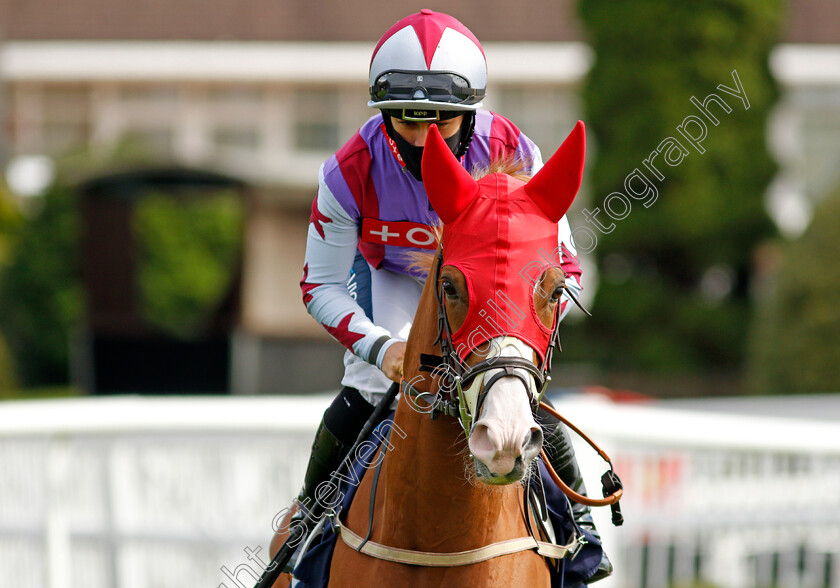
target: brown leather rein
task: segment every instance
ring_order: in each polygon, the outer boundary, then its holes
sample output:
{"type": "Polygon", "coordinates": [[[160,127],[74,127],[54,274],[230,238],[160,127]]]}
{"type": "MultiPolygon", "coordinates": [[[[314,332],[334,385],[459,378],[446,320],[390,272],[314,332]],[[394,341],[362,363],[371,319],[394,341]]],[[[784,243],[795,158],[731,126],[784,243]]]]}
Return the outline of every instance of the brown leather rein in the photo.
{"type": "MultiPolygon", "coordinates": [[[[566,485],[553,468],[546,454],[545,449],[541,449],[541,454],[545,466],[551,478],[567,497],[581,504],[594,507],[609,506],[617,503],[623,495],[623,490],[620,486],[602,499],[591,498],[576,492],[566,485]]],[[[613,466],[610,457],[588,436],[576,426],[545,402],[540,402],[540,407],[577,433],[582,438],[610,465],[610,470],[606,475],[612,474],[613,466]]]]}
{"type": "MultiPolygon", "coordinates": [[[[484,384],[482,392],[477,402],[477,413],[480,409],[483,397],[493,380],[502,375],[515,375],[524,381],[527,390],[529,385],[525,378],[513,371],[518,368],[530,373],[539,392],[538,397],[530,399],[534,415],[540,407],[576,432],[609,464],[610,468],[601,478],[604,499],[590,498],[574,491],[555,472],[543,448],[540,453],[550,477],[570,500],[589,506],[611,506],[613,525],[621,525],[623,520],[618,503],[623,494],[622,482],[615,473],[609,456],[583,432],[542,400],[551,378],[549,374],[551,368],[553,349],[560,349],[559,332],[560,304],[555,311],[554,327],[541,369],[528,360],[512,357],[494,357],[469,367],[462,365],[452,343],[452,336],[444,302],[443,288],[440,283],[441,269],[444,264],[443,251],[442,246],[437,251],[434,275],[436,300],[438,308],[438,332],[434,343],[440,345],[441,353],[439,361],[455,374],[458,396],[447,400],[441,394],[419,393],[407,382],[401,382],[402,389],[416,396],[434,396],[432,419],[438,411],[458,418],[468,436],[472,416],[463,410],[462,403],[464,399],[461,385],[477,375],[495,368],[501,368],[505,371],[484,384]]],[[[438,362],[436,357],[421,353],[421,370],[435,372],[438,362]],[[430,360],[437,365],[422,365],[430,360]]],[[[587,315],[592,316],[567,289],[566,294],[587,315]]]]}
{"type": "MultiPolygon", "coordinates": [[[[609,455],[579,428],[546,403],[540,400],[539,406],[551,415],[570,428],[589,444],[610,467],[601,479],[604,487],[604,499],[591,498],[576,492],[563,482],[552,466],[543,448],[541,455],[548,474],[565,495],[570,499],[581,504],[598,507],[617,505],[623,494],[623,490],[620,480],[613,470],[613,465],[609,455]]],[[[401,380],[401,389],[403,393],[414,398],[413,402],[422,398],[431,398],[432,402],[429,406],[428,413],[433,414],[437,412],[442,413],[457,419],[459,415],[456,404],[446,401],[432,393],[419,391],[406,381],[401,380]]],[[[617,508],[613,512],[615,521],[617,508]]]]}

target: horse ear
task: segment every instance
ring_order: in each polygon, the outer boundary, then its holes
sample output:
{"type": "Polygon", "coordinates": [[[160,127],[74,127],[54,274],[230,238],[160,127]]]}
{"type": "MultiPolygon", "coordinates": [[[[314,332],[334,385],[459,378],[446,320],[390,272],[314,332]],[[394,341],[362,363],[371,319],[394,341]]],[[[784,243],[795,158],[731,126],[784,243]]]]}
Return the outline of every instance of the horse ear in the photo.
{"type": "Polygon", "coordinates": [[[585,126],[582,121],[578,121],[575,127],[556,152],[549,160],[525,186],[525,191],[529,195],[552,222],[558,222],[567,212],[580,188],[585,160],[585,126]]]}
{"type": "Polygon", "coordinates": [[[430,203],[444,224],[454,221],[473,200],[478,193],[479,187],[477,183],[458,161],[439,133],[436,125],[432,125],[429,130],[424,147],[421,168],[423,181],[430,203]]]}

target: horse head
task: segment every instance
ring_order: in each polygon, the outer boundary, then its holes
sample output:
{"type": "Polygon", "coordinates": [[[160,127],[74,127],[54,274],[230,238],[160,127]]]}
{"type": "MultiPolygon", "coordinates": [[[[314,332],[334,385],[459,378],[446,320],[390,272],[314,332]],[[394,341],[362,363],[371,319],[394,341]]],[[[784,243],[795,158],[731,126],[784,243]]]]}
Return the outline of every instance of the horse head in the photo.
{"type": "Polygon", "coordinates": [[[534,418],[545,386],[565,282],[561,264],[562,257],[557,238],[559,220],[565,215],[580,187],[585,153],[584,125],[580,120],[556,153],[536,175],[526,182],[504,173],[490,173],[477,181],[460,165],[434,127],[430,130],[423,153],[422,172],[428,197],[444,226],[434,276],[438,302],[441,350],[450,378],[438,378],[439,391],[448,384],[467,438],[477,477],[487,484],[510,484],[521,479],[542,447],[542,430],[534,418]]]}

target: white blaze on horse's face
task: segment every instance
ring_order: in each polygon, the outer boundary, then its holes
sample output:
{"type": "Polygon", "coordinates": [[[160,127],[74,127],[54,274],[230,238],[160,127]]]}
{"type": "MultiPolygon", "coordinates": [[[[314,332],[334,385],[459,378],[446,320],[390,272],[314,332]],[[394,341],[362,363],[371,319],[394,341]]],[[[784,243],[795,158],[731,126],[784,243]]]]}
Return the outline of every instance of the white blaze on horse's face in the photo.
{"type": "MultiPolygon", "coordinates": [[[[540,452],[543,439],[542,430],[535,420],[531,408],[531,401],[537,391],[533,376],[519,369],[530,383],[528,390],[520,378],[511,375],[498,378],[487,393],[468,439],[469,447],[474,460],[477,477],[485,483],[496,485],[508,484],[518,481],[523,477],[531,462],[540,452]]],[[[498,350],[498,356],[533,358],[533,350],[527,345],[512,337],[500,337],[493,340],[493,349],[498,350]]],[[[489,381],[501,369],[491,369],[484,374],[483,382],[489,381]]]]}

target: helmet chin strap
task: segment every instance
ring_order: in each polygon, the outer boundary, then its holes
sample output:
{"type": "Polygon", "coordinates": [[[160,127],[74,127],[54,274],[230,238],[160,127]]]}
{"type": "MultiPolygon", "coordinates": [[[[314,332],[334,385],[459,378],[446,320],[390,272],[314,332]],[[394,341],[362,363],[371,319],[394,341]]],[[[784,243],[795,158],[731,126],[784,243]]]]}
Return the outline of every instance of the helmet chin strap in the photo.
{"type": "Polygon", "coordinates": [[[466,154],[470,146],[473,136],[475,128],[475,111],[471,111],[464,114],[464,118],[460,130],[460,142],[457,151],[454,152],[455,156],[460,159],[462,157],[466,154]]]}

